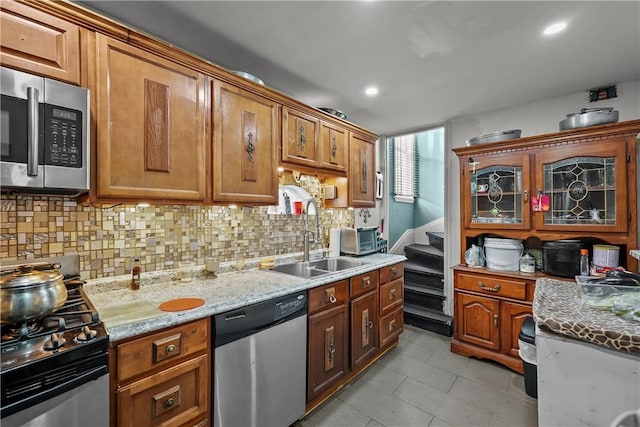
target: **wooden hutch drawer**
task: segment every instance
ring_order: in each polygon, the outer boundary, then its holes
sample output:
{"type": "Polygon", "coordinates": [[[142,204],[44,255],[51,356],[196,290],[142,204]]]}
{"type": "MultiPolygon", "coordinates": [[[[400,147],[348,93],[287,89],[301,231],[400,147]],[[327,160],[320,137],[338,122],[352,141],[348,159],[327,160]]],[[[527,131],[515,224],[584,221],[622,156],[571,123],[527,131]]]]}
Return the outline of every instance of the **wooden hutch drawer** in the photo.
{"type": "Polygon", "coordinates": [[[463,273],[456,274],[455,287],[458,289],[463,289],[476,292],[503,297],[526,300],[526,281],[520,281],[516,279],[506,279],[488,275],[478,275],[463,273]]]}
{"type": "Polygon", "coordinates": [[[177,365],[151,376],[137,381],[118,390],[119,426],[183,425],[188,421],[200,418],[207,413],[209,404],[208,386],[209,368],[210,361],[206,354],[196,358],[177,365]]]}
{"type": "Polygon", "coordinates": [[[348,300],[348,286],[349,280],[347,279],[341,281],[332,283],[309,290],[308,297],[308,314],[312,314],[344,303],[348,300]]]}
{"type": "Polygon", "coordinates": [[[384,284],[380,286],[380,312],[382,316],[393,310],[398,305],[402,305],[403,301],[403,278],[399,278],[389,283],[384,284]]]}
{"type": "Polygon", "coordinates": [[[380,347],[383,348],[389,343],[393,341],[404,329],[403,312],[403,307],[399,306],[396,310],[380,319],[380,347]]]}
{"type": "Polygon", "coordinates": [[[209,332],[209,319],[203,319],[185,324],[128,342],[118,345],[117,350],[118,361],[117,368],[117,380],[123,382],[131,378],[142,375],[154,369],[172,364],[177,360],[206,350],[210,340],[209,332]]]}
{"type": "Polygon", "coordinates": [[[380,277],[379,278],[380,284],[384,284],[388,282],[396,279],[403,276],[404,268],[403,269],[404,263],[398,263],[391,266],[384,267],[379,270],[380,277]]]}

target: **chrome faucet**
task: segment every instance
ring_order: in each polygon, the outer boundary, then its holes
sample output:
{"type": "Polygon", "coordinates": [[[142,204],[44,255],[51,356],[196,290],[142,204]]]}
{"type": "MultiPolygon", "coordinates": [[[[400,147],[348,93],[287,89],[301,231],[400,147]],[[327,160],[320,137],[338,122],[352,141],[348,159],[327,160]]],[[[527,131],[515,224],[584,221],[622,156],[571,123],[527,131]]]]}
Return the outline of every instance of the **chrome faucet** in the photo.
{"type": "Polygon", "coordinates": [[[309,262],[310,243],[317,243],[320,239],[320,219],[319,210],[314,200],[313,199],[309,199],[306,204],[305,211],[305,219],[304,242],[304,249],[303,262],[309,262]],[[309,205],[314,205],[316,216],[316,228],[315,232],[310,230],[309,217],[309,205]],[[315,234],[312,240],[311,238],[311,234],[315,234]]]}

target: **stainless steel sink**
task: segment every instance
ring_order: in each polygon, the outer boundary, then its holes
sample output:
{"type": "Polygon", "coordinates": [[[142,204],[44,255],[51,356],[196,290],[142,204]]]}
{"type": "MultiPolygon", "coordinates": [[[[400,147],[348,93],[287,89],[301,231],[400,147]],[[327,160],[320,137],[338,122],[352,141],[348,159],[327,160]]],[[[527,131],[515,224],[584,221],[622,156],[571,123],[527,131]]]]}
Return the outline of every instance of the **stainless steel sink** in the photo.
{"type": "Polygon", "coordinates": [[[352,260],[341,258],[329,258],[310,262],[315,268],[323,270],[327,270],[332,272],[339,271],[352,268],[363,265],[364,263],[352,260]]]}
{"type": "Polygon", "coordinates": [[[341,258],[329,258],[313,261],[303,261],[279,265],[272,268],[272,271],[288,274],[303,278],[307,278],[316,277],[340,271],[346,270],[363,265],[364,263],[357,261],[341,258]]]}

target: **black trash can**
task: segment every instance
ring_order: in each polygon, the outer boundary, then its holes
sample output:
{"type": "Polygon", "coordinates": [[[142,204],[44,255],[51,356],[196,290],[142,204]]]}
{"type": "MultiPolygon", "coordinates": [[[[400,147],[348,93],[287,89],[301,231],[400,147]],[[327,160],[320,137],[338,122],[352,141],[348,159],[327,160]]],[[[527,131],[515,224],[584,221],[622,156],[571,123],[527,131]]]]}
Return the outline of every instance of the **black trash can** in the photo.
{"type": "Polygon", "coordinates": [[[519,335],[519,353],[524,365],[524,374],[525,392],[530,396],[537,399],[537,355],[535,343],[535,323],[532,317],[527,317],[522,326],[519,335]]]}

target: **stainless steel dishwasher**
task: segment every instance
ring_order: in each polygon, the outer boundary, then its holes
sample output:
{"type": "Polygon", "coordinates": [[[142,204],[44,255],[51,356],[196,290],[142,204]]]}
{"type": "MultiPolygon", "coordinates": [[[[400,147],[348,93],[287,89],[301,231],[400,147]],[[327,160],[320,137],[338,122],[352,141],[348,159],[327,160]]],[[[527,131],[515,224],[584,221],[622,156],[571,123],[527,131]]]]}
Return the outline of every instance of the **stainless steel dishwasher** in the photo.
{"type": "Polygon", "coordinates": [[[214,316],[215,335],[214,340],[214,427],[287,427],[303,416],[305,412],[306,398],[307,292],[299,292],[214,316]]]}

